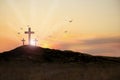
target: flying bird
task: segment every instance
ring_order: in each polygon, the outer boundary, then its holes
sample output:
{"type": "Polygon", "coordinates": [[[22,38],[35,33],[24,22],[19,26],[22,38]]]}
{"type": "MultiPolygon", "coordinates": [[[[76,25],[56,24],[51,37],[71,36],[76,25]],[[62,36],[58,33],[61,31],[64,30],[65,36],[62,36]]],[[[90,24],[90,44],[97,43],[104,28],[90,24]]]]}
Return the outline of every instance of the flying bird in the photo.
{"type": "Polygon", "coordinates": [[[74,21],[73,20],[69,20],[70,23],[74,21]]]}
{"type": "Polygon", "coordinates": [[[23,30],[22,26],[20,29],[21,30],[23,30]]]}
{"type": "Polygon", "coordinates": [[[74,21],[70,18],[66,17],[65,20],[66,21],[70,22],[70,23],[74,21]]]}
{"type": "Polygon", "coordinates": [[[51,38],[53,36],[47,36],[51,38]]]}
{"type": "Polygon", "coordinates": [[[64,31],[64,33],[67,33],[69,31],[64,31]]]}
{"type": "Polygon", "coordinates": [[[19,34],[20,34],[20,32],[16,33],[19,34]]]}

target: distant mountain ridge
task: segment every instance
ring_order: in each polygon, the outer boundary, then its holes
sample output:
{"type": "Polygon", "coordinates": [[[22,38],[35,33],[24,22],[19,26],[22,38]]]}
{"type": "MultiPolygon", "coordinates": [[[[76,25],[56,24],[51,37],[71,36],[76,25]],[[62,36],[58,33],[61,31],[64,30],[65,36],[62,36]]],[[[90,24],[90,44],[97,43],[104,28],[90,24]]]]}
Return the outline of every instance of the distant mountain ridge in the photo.
{"type": "Polygon", "coordinates": [[[4,52],[0,54],[0,61],[7,61],[5,62],[14,61],[27,61],[42,62],[61,62],[65,63],[76,62],[88,63],[92,62],[97,63],[109,62],[116,63],[120,63],[120,58],[112,57],[95,56],[93,56],[88,54],[77,52],[75,52],[67,50],[64,51],[52,49],[46,48],[44,48],[33,46],[26,45],[24,46],[17,47],[17,48],[10,51],[4,52]]]}

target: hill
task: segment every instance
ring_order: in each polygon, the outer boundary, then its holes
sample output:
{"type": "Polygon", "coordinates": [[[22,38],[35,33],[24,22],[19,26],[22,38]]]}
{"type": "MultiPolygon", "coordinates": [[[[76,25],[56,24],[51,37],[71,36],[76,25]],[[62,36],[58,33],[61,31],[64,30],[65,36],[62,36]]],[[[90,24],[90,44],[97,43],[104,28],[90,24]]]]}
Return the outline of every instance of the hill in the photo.
{"type": "Polygon", "coordinates": [[[120,63],[120,58],[112,57],[95,56],[94,56],[84,53],[69,51],[70,50],[63,51],[52,49],[38,47],[34,46],[30,46],[26,45],[27,46],[22,46],[10,51],[6,52],[0,54],[0,60],[3,61],[21,61],[26,60],[30,61],[45,62],[68,62],[66,63],[71,62],[83,62],[87,63],[92,62],[109,62],[120,63]]]}
{"type": "Polygon", "coordinates": [[[70,51],[68,50],[64,51],[52,49],[38,47],[25,45],[26,46],[21,46],[13,50],[1,53],[0,56],[0,80],[119,80],[120,78],[120,74],[119,76],[120,70],[120,58],[112,57],[94,56],[84,53],[70,51]]]}

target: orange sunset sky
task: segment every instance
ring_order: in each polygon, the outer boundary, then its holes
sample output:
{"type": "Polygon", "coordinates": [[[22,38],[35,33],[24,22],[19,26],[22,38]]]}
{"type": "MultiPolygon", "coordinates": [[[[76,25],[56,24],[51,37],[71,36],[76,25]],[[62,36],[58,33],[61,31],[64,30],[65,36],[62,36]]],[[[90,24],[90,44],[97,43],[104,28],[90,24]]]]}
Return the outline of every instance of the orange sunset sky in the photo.
{"type": "Polygon", "coordinates": [[[116,56],[120,57],[120,0],[0,0],[0,52],[2,52],[10,50],[22,45],[21,41],[24,37],[27,41],[27,35],[23,32],[27,30],[27,25],[31,25],[30,26],[35,33],[35,34],[32,35],[32,39],[37,38],[38,40],[37,46],[52,48],[64,50],[70,50],[82,52],[87,53],[94,55],[111,56],[116,56]]]}

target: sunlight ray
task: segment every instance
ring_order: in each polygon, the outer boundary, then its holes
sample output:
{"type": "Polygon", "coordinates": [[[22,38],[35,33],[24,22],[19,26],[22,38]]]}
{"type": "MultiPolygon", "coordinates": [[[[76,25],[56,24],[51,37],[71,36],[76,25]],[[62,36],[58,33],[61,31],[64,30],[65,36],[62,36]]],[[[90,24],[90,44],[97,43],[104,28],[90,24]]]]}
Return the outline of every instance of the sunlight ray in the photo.
{"type": "Polygon", "coordinates": [[[16,16],[20,22],[22,24],[26,24],[26,22],[24,18],[23,17],[22,10],[21,12],[15,3],[14,0],[6,0],[6,2],[14,12],[16,16]]]}
{"type": "MultiPolygon", "coordinates": [[[[55,11],[59,5],[59,0],[52,0],[54,1],[50,4],[52,5],[50,6],[48,11],[47,12],[46,17],[44,17],[43,22],[42,20],[41,26],[40,26],[42,30],[46,30],[45,32],[43,31],[43,33],[41,37],[43,38],[49,35],[48,32],[54,32],[52,31],[50,26],[48,26],[48,22],[49,24],[50,22],[53,17],[55,13],[55,11]],[[51,29],[48,29],[49,28],[51,29]]],[[[58,29],[57,27],[56,29],[58,29]]]]}

